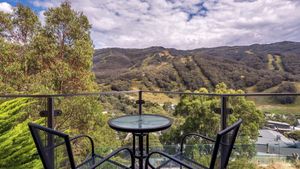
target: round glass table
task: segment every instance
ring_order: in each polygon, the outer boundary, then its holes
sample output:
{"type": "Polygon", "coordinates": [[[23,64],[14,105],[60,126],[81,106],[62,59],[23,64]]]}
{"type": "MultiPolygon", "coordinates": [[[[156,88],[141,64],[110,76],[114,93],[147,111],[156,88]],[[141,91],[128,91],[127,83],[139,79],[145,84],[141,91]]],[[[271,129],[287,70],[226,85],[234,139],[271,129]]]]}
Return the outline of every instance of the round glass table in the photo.
{"type": "Polygon", "coordinates": [[[145,114],[141,114],[143,115],[127,115],[111,119],[110,119],[108,123],[110,127],[114,129],[119,131],[130,132],[143,132],[141,133],[147,132],[151,132],[160,131],[169,128],[172,124],[172,120],[167,117],[159,115],[145,114]]]}
{"type": "Polygon", "coordinates": [[[139,158],[139,168],[142,169],[143,167],[143,160],[149,153],[149,133],[152,132],[160,131],[168,128],[171,126],[173,121],[169,118],[161,115],[147,114],[142,114],[140,115],[126,115],[111,119],[108,121],[108,125],[115,130],[124,132],[128,132],[132,133],[133,137],[133,151],[135,158],[139,158]],[[135,145],[136,143],[135,138],[138,137],[138,151],[136,151],[136,147],[135,145]],[[146,148],[145,146],[146,151],[144,153],[144,136],[146,139],[146,148]]]}

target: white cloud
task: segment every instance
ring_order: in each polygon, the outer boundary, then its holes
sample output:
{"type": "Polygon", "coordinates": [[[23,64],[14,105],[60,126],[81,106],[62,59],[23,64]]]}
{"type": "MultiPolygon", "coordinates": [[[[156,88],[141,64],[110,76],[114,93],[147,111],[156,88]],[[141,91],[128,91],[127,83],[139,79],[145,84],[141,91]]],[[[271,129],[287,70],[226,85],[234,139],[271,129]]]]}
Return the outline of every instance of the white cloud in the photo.
{"type": "Polygon", "coordinates": [[[40,20],[42,25],[45,25],[45,15],[44,14],[45,10],[42,10],[38,12],[38,14],[39,20],[40,20]]]}
{"type": "Polygon", "coordinates": [[[59,4],[63,1],[61,0],[34,0],[32,3],[34,6],[39,7],[49,8],[59,6],[59,4]]]}
{"type": "MultiPolygon", "coordinates": [[[[193,0],[109,0],[88,0],[84,1],[78,0],[71,0],[72,7],[79,11],[83,11],[88,17],[92,25],[92,37],[96,48],[109,47],[131,47],[136,48],[154,46],[172,47],[182,49],[189,49],[203,47],[208,47],[226,45],[244,45],[256,43],[268,43],[286,40],[296,41],[300,41],[300,3],[296,0],[193,0]]],[[[52,1],[35,1],[34,5],[45,7],[51,7],[59,5],[58,1],[50,0],[52,1]]]]}
{"type": "Polygon", "coordinates": [[[11,5],[5,2],[0,2],[0,11],[2,11],[8,13],[12,13],[13,9],[11,5]]]}

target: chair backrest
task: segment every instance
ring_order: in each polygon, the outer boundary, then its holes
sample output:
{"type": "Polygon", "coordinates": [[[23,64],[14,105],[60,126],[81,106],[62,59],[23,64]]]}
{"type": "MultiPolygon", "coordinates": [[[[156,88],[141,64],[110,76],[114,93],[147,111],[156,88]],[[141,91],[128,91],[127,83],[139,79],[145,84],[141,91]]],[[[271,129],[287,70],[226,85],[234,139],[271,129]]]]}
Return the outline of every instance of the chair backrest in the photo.
{"type": "Polygon", "coordinates": [[[216,142],[214,148],[211,160],[210,166],[209,168],[211,169],[218,168],[224,169],[226,168],[232,151],[238,132],[239,129],[242,122],[242,120],[240,119],[232,125],[221,131],[217,134],[216,142]]]}
{"type": "Polygon", "coordinates": [[[28,124],[37,149],[42,162],[45,169],[49,169],[62,168],[70,168],[75,169],[75,164],[74,159],[71,148],[69,137],[67,134],[42,126],[39,125],[34,123],[30,123],[28,124]]]}

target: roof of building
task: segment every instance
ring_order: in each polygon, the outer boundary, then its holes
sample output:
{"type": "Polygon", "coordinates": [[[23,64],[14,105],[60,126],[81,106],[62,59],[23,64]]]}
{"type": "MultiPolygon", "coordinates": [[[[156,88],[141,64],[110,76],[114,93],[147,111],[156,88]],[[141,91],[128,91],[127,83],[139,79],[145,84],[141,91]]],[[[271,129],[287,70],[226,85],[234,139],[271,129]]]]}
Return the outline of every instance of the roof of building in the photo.
{"type": "Polygon", "coordinates": [[[283,122],[276,121],[268,120],[267,123],[276,124],[281,125],[285,125],[290,126],[290,124],[283,122]]]}
{"type": "Polygon", "coordinates": [[[291,147],[295,146],[295,142],[294,141],[289,139],[280,133],[279,132],[267,129],[262,129],[260,130],[259,131],[259,136],[257,142],[256,140],[256,144],[263,144],[276,145],[282,147],[291,147]]]}

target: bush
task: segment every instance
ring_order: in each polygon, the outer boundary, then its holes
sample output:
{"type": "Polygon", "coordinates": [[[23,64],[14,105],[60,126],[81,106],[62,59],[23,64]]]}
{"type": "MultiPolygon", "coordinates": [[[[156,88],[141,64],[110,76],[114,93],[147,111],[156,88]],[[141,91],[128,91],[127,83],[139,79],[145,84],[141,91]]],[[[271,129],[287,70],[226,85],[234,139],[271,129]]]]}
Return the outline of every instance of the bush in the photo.
{"type": "Polygon", "coordinates": [[[298,141],[300,141],[300,131],[292,131],[294,132],[287,133],[287,135],[288,137],[298,141]]]}
{"type": "Polygon", "coordinates": [[[111,90],[118,91],[129,91],[130,89],[130,83],[126,81],[119,81],[121,80],[114,82],[111,86],[111,90]]]}
{"type": "MultiPolygon", "coordinates": [[[[275,92],[278,93],[296,93],[297,91],[297,90],[294,84],[292,83],[284,83],[282,84],[281,84],[275,92]]],[[[282,104],[291,104],[295,102],[296,98],[296,96],[277,96],[276,95],[275,100],[278,102],[282,104]]]]}
{"type": "Polygon", "coordinates": [[[293,163],[293,164],[296,168],[300,168],[300,160],[298,160],[293,163]]]}
{"type": "Polygon", "coordinates": [[[241,158],[237,158],[236,160],[229,162],[229,167],[227,168],[232,169],[257,169],[257,166],[247,158],[243,157],[241,158]]]}

